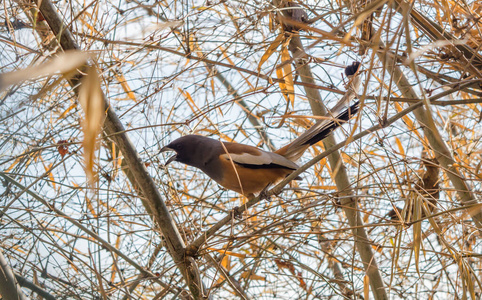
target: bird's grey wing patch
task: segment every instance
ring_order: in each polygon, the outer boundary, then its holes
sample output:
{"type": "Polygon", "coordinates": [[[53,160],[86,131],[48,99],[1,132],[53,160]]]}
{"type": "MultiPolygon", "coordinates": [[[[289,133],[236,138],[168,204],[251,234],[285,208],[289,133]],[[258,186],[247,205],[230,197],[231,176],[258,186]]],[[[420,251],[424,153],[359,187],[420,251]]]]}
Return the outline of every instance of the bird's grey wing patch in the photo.
{"type": "Polygon", "coordinates": [[[285,168],[294,170],[298,168],[298,165],[286,158],[282,156],[275,153],[259,150],[259,155],[256,155],[249,153],[236,154],[232,153],[227,154],[227,153],[221,155],[220,157],[225,158],[223,159],[231,160],[236,163],[245,167],[250,168],[285,168]]]}

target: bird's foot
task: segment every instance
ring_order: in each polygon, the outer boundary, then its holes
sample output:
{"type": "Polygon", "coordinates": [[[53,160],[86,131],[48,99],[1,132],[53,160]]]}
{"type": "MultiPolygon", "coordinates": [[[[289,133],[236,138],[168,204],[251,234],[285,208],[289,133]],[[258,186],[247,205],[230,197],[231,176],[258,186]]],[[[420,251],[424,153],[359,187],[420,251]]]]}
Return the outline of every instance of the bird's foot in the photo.
{"type": "Polygon", "coordinates": [[[258,194],[259,199],[265,199],[270,200],[271,196],[268,192],[269,192],[269,189],[270,185],[267,185],[259,194],[259,196],[258,194]]]}
{"type": "Polygon", "coordinates": [[[238,206],[234,208],[231,213],[232,213],[232,217],[235,219],[239,219],[238,220],[242,219],[242,216],[243,212],[241,211],[239,206],[238,206]]]}

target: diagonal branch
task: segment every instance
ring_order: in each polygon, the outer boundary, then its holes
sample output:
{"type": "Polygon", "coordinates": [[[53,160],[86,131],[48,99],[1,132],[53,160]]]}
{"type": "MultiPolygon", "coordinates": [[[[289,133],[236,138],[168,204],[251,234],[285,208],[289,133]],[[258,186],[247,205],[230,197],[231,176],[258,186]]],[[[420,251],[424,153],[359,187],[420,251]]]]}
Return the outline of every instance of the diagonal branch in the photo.
{"type": "MultiPolygon", "coordinates": [[[[154,218],[166,241],[167,249],[177,266],[180,270],[194,298],[198,299],[203,297],[202,292],[202,284],[195,273],[196,268],[193,263],[184,259],[185,246],[184,242],[170,213],[139,155],[128,137],[122,124],[115,113],[111,108],[104,94],[104,106],[107,113],[104,125],[104,131],[113,140],[124,156],[125,161],[133,175],[129,177],[131,181],[135,179],[135,182],[131,182],[133,186],[138,186],[141,192],[140,196],[146,199],[148,203],[146,210],[153,214],[154,218]]],[[[40,11],[58,40],[61,46],[64,51],[68,50],[79,49],[72,35],[57,12],[53,4],[48,0],[44,0],[40,2],[40,11]]],[[[77,94],[82,75],[78,75],[69,82],[77,94]]]]}

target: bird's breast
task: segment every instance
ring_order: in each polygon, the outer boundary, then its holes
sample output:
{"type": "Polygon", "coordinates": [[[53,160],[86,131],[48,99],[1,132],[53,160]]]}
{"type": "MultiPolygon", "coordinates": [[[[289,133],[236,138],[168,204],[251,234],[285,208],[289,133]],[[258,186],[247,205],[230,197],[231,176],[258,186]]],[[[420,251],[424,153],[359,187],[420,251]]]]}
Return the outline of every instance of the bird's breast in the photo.
{"type": "Polygon", "coordinates": [[[261,192],[264,188],[271,184],[275,184],[283,179],[295,170],[291,169],[283,168],[273,168],[269,167],[263,168],[248,168],[240,165],[225,157],[221,157],[220,162],[224,171],[222,177],[218,179],[212,178],[223,187],[237,192],[247,196],[261,192]]]}

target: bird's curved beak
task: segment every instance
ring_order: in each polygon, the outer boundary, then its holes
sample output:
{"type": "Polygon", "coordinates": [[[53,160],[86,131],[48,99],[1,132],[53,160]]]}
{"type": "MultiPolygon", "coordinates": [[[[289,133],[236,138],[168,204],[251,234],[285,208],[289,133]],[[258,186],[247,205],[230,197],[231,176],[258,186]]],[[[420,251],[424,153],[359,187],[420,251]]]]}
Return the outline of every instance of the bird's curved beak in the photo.
{"type": "MultiPolygon", "coordinates": [[[[172,156],[165,162],[164,166],[166,166],[173,161],[175,161],[177,157],[177,153],[172,156]]],[[[170,151],[175,151],[174,149],[170,148],[167,146],[163,147],[160,151],[160,153],[170,151]]]]}

